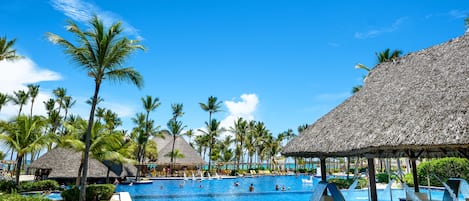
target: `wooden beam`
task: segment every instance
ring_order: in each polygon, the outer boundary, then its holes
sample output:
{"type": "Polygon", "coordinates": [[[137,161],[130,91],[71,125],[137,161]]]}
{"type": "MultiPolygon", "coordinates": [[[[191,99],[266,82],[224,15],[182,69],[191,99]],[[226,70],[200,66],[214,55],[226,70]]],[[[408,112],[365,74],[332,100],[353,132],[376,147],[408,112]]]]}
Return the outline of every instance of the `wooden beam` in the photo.
{"type": "Polygon", "coordinates": [[[370,189],[370,200],[372,201],[376,201],[378,200],[377,197],[376,183],[375,172],[374,158],[367,158],[368,160],[368,171],[369,175],[370,189]]]}

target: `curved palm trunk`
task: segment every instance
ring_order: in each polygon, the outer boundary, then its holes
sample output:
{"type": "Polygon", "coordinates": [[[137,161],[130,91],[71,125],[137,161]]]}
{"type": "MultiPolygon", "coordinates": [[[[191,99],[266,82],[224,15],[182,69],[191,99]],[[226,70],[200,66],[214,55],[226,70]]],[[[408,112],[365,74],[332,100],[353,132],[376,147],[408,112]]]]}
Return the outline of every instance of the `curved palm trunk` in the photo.
{"type": "Polygon", "coordinates": [[[97,80],[95,86],[95,91],[93,96],[90,114],[88,123],[88,127],[85,136],[85,144],[84,159],[82,175],[80,182],[80,194],[79,201],[85,201],[86,199],[86,183],[88,171],[88,167],[89,153],[91,142],[91,132],[93,124],[96,106],[97,105],[98,95],[100,87],[100,84],[97,80]]]}

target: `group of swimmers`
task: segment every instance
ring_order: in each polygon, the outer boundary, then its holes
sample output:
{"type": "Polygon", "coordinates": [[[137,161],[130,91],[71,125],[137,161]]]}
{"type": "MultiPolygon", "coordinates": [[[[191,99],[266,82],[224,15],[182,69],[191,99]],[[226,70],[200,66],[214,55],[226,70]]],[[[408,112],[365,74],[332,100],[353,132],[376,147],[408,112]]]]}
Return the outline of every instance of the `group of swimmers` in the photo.
{"type": "MultiPolygon", "coordinates": [[[[281,189],[280,186],[277,184],[276,183],[275,190],[277,191],[281,190],[282,191],[286,191],[287,189],[285,186],[286,185],[282,185],[281,189]]],[[[253,192],[254,190],[254,186],[252,182],[249,187],[249,192],[253,192]]],[[[238,181],[236,181],[235,183],[234,181],[234,186],[236,186],[236,187],[240,185],[238,181]]],[[[289,188],[288,186],[288,190],[290,190],[290,187],[289,188]]]]}

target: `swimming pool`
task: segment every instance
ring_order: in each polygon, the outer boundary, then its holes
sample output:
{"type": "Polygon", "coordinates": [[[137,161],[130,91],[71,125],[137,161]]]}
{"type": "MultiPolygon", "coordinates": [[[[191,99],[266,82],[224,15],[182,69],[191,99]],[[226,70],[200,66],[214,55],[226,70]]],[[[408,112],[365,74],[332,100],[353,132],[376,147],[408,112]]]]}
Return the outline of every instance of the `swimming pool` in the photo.
{"type": "MultiPolygon", "coordinates": [[[[154,180],[152,184],[130,185],[119,185],[115,188],[117,192],[129,192],[133,201],[223,201],[263,200],[274,201],[285,201],[310,200],[314,186],[319,182],[319,178],[314,178],[312,183],[303,183],[301,179],[310,179],[306,176],[260,176],[262,177],[213,180],[194,181],[192,180],[185,181],[181,180],[154,180]],[[249,193],[249,185],[254,184],[254,191],[249,193]],[[277,184],[280,188],[278,191],[274,188],[277,184]],[[280,190],[282,186],[285,186],[285,191],[280,190]],[[236,181],[240,184],[238,186],[234,185],[236,181]]],[[[342,192],[346,200],[359,201],[363,201],[368,200],[368,190],[356,190],[351,191],[343,190],[342,192]]],[[[390,191],[378,190],[378,200],[390,200],[390,191]]],[[[398,200],[405,197],[404,190],[392,190],[393,200],[398,200]]],[[[435,200],[442,200],[443,195],[443,191],[432,190],[432,198],[435,200]]],[[[421,192],[427,192],[423,188],[421,192]]],[[[465,200],[461,197],[460,200],[465,200]]]]}

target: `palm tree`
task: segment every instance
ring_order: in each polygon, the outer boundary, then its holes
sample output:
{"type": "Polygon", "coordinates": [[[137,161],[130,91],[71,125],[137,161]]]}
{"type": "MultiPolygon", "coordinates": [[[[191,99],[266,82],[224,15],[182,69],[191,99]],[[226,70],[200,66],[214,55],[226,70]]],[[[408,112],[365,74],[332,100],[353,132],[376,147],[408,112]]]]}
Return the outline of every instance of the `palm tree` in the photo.
{"type": "Polygon", "coordinates": [[[0,112],[2,108],[2,107],[8,103],[9,101],[10,100],[8,95],[6,94],[0,93],[0,112]]]}
{"type": "Polygon", "coordinates": [[[222,102],[217,102],[217,97],[211,96],[208,99],[208,100],[207,104],[201,103],[199,103],[200,107],[205,111],[209,112],[209,121],[207,122],[211,122],[211,118],[212,114],[223,110],[220,110],[222,102]]]}
{"type": "MultiPolygon", "coordinates": [[[[184,114],[182,111],[183,105],[181,104],[172,104],[173,116],[169,121],[167,124],[168,130],[168,131],[173,138],[172,145],[171,153],[174,153],[175,147],[175,142],[178,136],[179,137],[182,133],[183,129],[186,127],[182,122],[177,120],[177,116],[178,118],[184,114]]],[[[175,156],[171,155],[170,163],[172,164],[171,171],[172,169],[173,172],[175,163],[174,161],[174,157],[175,156]]]]}
{"type": "Polygon", "coordinates": [[[59,104],[58,111],[60,115],[61,110],[63,107],[64,101],[63,101],[67,95],[66,96],[67,90],[65,88],[59,87],[57,89],[53,90],[53,94],[54,94],[56,98],[56,102],[59,104]]]}
{"type": "Polygon", "coordinates": [[[17,117],[14,121],[8,122],[4,121],[0,122],[0,130],[1,128],[0,140],[17,153],[16,164],[16,176],[15,180],[17,185],[20,186],[19,179],[22,162],[23,159],[26,154],[44,147],[48,136],[41,133],[42,129],[45,124],[44,118],[37,116],[31,117],[23,115],[17,117]]]}
{"type": "Polygon", "coordinates": [[[16,54],[16,50],[12,48],[16,41],[16,39],[13,39],[9,41],[7,39],[5,35],[4,37],[0,37],[0,61],[4,60],[8,60],[10,61],[20,59],[24,57],[17,55],[16,54]]]}
{"type": "Polygon", "coordinates": [[[30,84],[26,86],[28,87],[28,92],[30,99],[31,97],[30,117],[32,117],[34,103],[37,96],[39,92],[39,85],[35,84],[30,84]]]}
{"type": "Polygon", "coordinates": [[[194,144],[192,142],[192,138],[194,135],[193,129],[189,129],[189,131],[188,129],[184,135],[188,137],[188,142],[191,147],[194,147],[194,144]]]}
{"type": "Polygon", "coordinates": [[[70,96],[65,96],[63,100],[63,108],[65,112],[64,113],[64,120],[67,120],[69,110],[75,105],[76,101],[77,100],[72,100],[72,97],[70,96]]]}
{"type": "Polygon", "coordinates": [[[149,117],[150,113],[151,112],[156,110],[160,105],[159,99],[157,97],[153,98],[152,96],[146,96],[145,98],[141,98],[142,103],[144,108],[146,112],[144,117],[145,117],[142,135],[140,140],[138,142],[137,160],[139,164],[137,167],[138,171],[137,172],[137,180],[140,173],[140,166],[143,162],[144,156],[145,156],[146,146],[148,142],[149,138],[149,137],[153,135],[152,131],[154,130],[153,125],[153,121],[150,121],[149,117]]]}
{"type": "Polygon", "coordinates": [[[18,116],[20,116],[24,105],[28,102],[29,96],[27,92],[23,90],[17,90],[19,91],[14,91],[14,96],[10,96],[10,100],[16,105],[19,105],[18,116]]]}
{"type": "Polygon", "coordinates": [[[242,162],[243,144],[245,137],[247,133],[247,121],[246,121],[241,117],[240,117],[234,122],[234,126],[230,128],[230,130],[235,136],[235,151],[236,163],[237,163],[236,167],[238,170],[241,162],[242,162]],[[238,144],[239,141],[239,146],[238,144]]]}
{"type": "MultiPolygon", "coordinates": [[[[123,146],[123,137],[122,132],[115,132],[109,133],[105,125],[99,122],[95,122],[92,128],[90,144],[90,153],[92,157],[98,160],[103,161],[128,162],[134,162],[127,157],[126,156],[125,151],[120,150],[123,146]]],[[[65,123],[65,127],[69,130],[69,135],[60,136],[57,141],[58,146],[62,147],[71,148],[84,154],[84,151],[86,147],[85,141],[85,132],[87,129],[87,121],[80,119],[73,124],[65,123]]],[[[77,184],[81,181],[81,177],[80,173],[84,167],[84,157],[82,157],[77,178],[77,184]]],[[[109,174],[109,168],[108,171],[109,174]]]]}
{"type": "Polygon", "coordinates": [[[101,122],[101,120],[104,116],[106,111],[106,109],[101,107],[97,107],[95,115],[97,118],[97,120],[95,121],[101,122]]]}
{"type": "Polygon", "coordinates": [[[107,129],[109,133],[113,133],[115,130],[115,128],[121,125],[122,125],[122,121],[118,116],[118,114],[113,112],[113,111],[109,109],[107,110],[106,111],[104,117],[104,125],[107,129]]]}
{"type": "MultiPolygon", "coordinates": [[[[399,57],[403,52],[400,50],[394,50],[391,52],[392,51],[388,48],[383,51],[378,53],[379,52],[375,52],[376,57],[377,59],[377,63],[379,64],[385,62],[391,61],[399,57]]],[[[354,67],[358,69],[364,69],[368,75],[372,68],[370,68],[364,65],[359,63],[354,67]]],[[[352,88],[352,92],[355,93],[361,90],[362,86],[363,85],[357,85],[352,88]]],[[[364,79],[366,79],[366,75],[364,79]]]]}
{"type": "Polygon", "coordinates": [[[206,126],[206,130],[201,129],[197,129],[201,132],[209,136],[209,156],[208,171],[210,174],[211,168],[212,154],[212,150],[215,140],[215,139],[220,133],[224,132],[224,128],[220,128],[220,122],[213,118],[211,122],[205,122],[206,126]]]}
{"type": "Polygon", "coordinates": [[[123,30],[120,22],[115,23],[105,30],[104,23],[95,16],[90,20],[91,31],[82,31],[73,21],[68,21],[67,29],[76,36],[79,42],[75,45],[56,34],[48,33],[48,37],[53,43],[58,44],[65,48],[65,53],[71,56],[74,61],[81,65],[86,72],[94,81],[95,85],[87,128],[85,136],[85,145],[84,164],[82,178],[80,182],[80,201],[84,201],[86,194],[86,184],[88,165],[91,132],[94,121],[94,115],[99,95],[101,84],[104,80],[117,81],[128,81],[140,88],[143,84],[143,79],[141,75],[131,67],[122,67],[122,66],[131,53],[138,49],[144,49],[137,40],[130,40],[125,37],[120,37],[123,30]]]}

